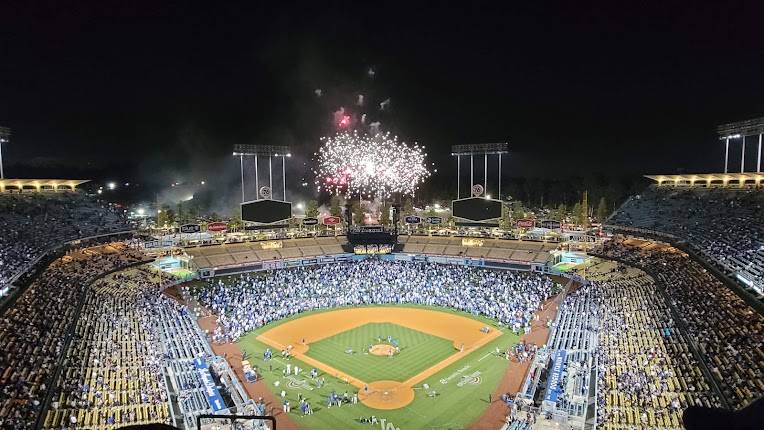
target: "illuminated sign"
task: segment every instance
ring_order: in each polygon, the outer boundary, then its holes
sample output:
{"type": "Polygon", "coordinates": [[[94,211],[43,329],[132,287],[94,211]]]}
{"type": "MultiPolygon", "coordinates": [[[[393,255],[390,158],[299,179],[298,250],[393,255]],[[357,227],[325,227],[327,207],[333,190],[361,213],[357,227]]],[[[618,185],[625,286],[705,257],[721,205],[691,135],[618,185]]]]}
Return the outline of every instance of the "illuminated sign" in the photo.
{"type": "Polygon", "coordinates": [[[462,238],[462,246],[471,247],[482,247],[484,243],[484,239],[472,238],[462,238]]]}
{"type": "Polygon", "coordinates": [[[281,249],[283,246],[283,242],[281,241],[264,241],[260,243],[262,249],[281,249]]]}
{"type": "Polygon", "coordinates": [[[224,222],[212,222],[207,224],[207,231],[212,232],[222,232],[227,230],[227,224],[224,222]]]}
{"type": "Polygon", "coordinates": [[[532,228],[536,225],[533,219],[521,219],[517,220],[516,225],[519,228],[532,228]]]}
{"type": "Polygon", "coordinates": [[[418,216],[410,215],[405,217],[405,222],[408,224],[417,224],[421,223],[421,218],[418,216]]]}
{"type": "Polygon", "coordinates": [[[341,223],[341,219],[339,217],[335,216],[328,216],[330,217],[325,217],[323,220],[323,224],[326,225],[337,225],[341,223]]]}

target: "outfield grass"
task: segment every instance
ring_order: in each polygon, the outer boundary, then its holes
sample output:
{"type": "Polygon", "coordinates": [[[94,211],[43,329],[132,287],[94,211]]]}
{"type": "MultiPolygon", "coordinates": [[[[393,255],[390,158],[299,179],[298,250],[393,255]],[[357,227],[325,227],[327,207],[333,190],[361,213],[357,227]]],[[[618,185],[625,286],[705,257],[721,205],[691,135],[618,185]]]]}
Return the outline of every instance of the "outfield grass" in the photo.
{"type": "Polygon", "coordinates": [[[457,351],[451,341],[392,323],[369,323],[311,344],[307,355],[363,381],[370,382],[381,380],[390,380],[402,382],[441,361],[457,351]],[[369,345],[386,342],[386,336],[391,336],[399,342],[400,352],[393,357],[376,356],[367,352],[369,345]],[[349,349],[353,349],[353,354],[345,353],[349,349]],[[385,339],[383,342],[377,341],[379,337],[385,339]]]}
{"type": "MultiPolygon", "coordinates": [[[[488,395],[495,390],[509,363],[492,353],[497,348],[504,349],[518,341],[518,336],[505,329],[502,335],[424,381],[437,393],[437,397],[428,397],[420,385],[415,388],[415,400],[404,408],[384,411],[369,408],[362,404],[326,408],[326,398],[333,391],[341,394],[345,392],[353,393],[356,388],[327,374],[320,374],[327,382],[319,389],[308,376],[284,378],[281,373],[285,363],[279,356],[267,363],[262,360],[262,354],[267,346],[256,339],[259,334],[273,327],[295,318],[299,318],[308,314],[302,314],[272,324],[247,334],[239,342],[240,347],[248,353],[250,364],[258,367],[266,383],[275,394],[284,389],[293,407],[290,415],[301,428],[327,430],[342,428],[370,429],[369,424],[361,424],[358,420],[361,416],[383,418],[403,429],[458,429],[467,427],[488,407],[488,395]],[[297,410],[299,392],[313,405],[314,415],[302,416],[297,410]],[[462,376],[475,376],[470,379],[462,379],[462,376]],[[278,381],[279,387],[273,384],[278,381]]],[[[454,313],[481,321],[495,328],[495,321],[447,309],[423,306],[399,305],[403,307],[430,309],[443,312],[454,313]]],[[[307,370],[311,367],[293,358],[289,361],[307,370]]],[[[372,333],[373,338],[384,333],[372,333]]],[[[391,360],[384,357],[373,357],[383,360],[391,360]]],[[[376,380],[385,378],[374,377],[369,379],[376,380]]],[[[330,309],[317,312],[331,312],[330,309]]],[[[385,366],[378,366],[381,371],[385,366]]],[[[337,365],[336,361],[329,364],[337,365]]]]}

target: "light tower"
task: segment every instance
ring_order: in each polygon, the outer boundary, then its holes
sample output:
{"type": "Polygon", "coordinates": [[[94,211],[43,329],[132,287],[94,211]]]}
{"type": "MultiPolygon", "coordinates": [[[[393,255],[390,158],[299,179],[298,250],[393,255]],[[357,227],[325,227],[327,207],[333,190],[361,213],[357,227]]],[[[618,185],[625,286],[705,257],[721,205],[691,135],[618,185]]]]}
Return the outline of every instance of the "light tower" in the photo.
{"type": "Polygon", "coordinates": [[[11,130],[6,127],[0,127],[0,179],[4,179],[3,161],[2,154],[2,145],[8,142],[11,135],[11,130]]]}
{"type": "Polygon", "coordinates": [[[473,226],[498,226],[497,220],[501,215],[502,206],[501,199],[502,165],[502,156],[508,153],[508,144],[504,142],[496,143],[461,145],[456,145],[452,147],[451,155],[457,157],[457,199],[452,201],[452,215],[457,220],[456,225],[473,226]],[[495,156],[498,163],[497,174],[497,199],[492,199],[488,191],[489,156],[495,156]],[[461,160],[462,156],[469,157],[469,192],[466,198],[461,198],[461,160]],[[476,183],[474,177],[475,167],[474,156],[483,156],[483,184],[476,183]]]}
{"type": "Polygon", "coordinates": [[[235,145],[233,155],[240,157],[241,183],[242,196],[241,209],[242,220],[257,224],[274,226],[287,221],[291,216],[291,203],[286,200],[285,159],[292,156],[287,146],[262,145],[235,145]],[[256,195],[254,200],[248,200],[245,192],[244,163],[249,157],[253,157],[255,182],[254,187],[256,195]],[[274,188],[273,163],[274,158],[281,161],[281,169],[277,171],[277,183],[279,172],[281,177],[281,188],[278,193],[274,188]],[[260,173],[258,168],[261,158],[267,158],[267,185],[260,186],[260,173]],[[281,197],[280,201],[275,197],[281,197]]]}

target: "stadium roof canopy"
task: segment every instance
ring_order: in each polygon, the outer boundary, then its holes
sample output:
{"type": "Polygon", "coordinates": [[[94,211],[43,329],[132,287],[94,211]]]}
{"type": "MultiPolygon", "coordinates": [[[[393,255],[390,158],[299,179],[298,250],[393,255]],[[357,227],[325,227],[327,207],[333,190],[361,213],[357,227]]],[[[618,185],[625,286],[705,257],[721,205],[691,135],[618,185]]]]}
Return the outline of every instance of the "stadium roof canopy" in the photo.
{"type": "Polygon", "coordinates": [[[764,185],[764,172],[757,173],[755,172],[747,172],[743,173],[715,173],[693,174],[675,174],[653,175],[645,175],[644,177],[655,181],[660,185],[705,186],[729,186],[758,185],[764,185]]]}
{"type": "Polygon", "coordinates": [[[72,179],[0,179],[0,192],[11,191],[9,190],[20,191],[36,191],[73,190],[78,186],[89,181],[90,180],[72,179]]]}
{"type": "Polygon", "coordinates": [[[764,117],[761,117],[719,125],[717,128],[717,132],[722,139],[735,137],[755,135],[764,133],[764,117]]]}

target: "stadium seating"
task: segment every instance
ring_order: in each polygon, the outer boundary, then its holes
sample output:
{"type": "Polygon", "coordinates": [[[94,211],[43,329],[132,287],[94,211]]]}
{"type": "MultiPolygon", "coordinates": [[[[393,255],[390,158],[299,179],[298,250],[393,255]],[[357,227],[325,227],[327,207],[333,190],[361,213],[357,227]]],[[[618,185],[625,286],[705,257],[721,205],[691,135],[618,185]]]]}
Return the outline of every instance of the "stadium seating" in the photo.
{"type": "MultiPolygon", "coordinates": [[[[668,299],[665,303],[673,313],[661,316],[664,321],[671,321],[673,317],[680,320],[676,326],[669,326],[672,340],[674,331],[687,330],[684,334],[690,341],[687,350],[698,355],[703,361],[715,383],[720,389],[724,402],[734,409],[740,409],[764,394],[764,317],[687,255],[670,246],[649,247],[627,242],[618,236],[606,244],[602,251],[603,255],[619,259],[640,267],[655,276],[655,281],[668,299]]],[[[644,309],[658,312],[661,308],[662,298],[651,291],[647,291],[642,305],[644,309]]],[[[715,407],[721,404],[711,402],[715,407]]]]}
{"type": "Polygon", "coordinates": [[[141,260],[141,254],[129,248],[109,246],[70,254],[53,262],[27,289],[5,313],[0,321],[0,344],[4,345],[0,357],[0,419],[3,423],[1,428],[25,429],[33,427],[37,418],[41,413],[42,403],[51,385],[58,361],[62,357],[65,337],[75,322],[78,305],[90,281],[103,273],[141,260]]]}
{"type": "Polygon", "coordinates": [[[686,336],[674,322],[666,302],[658,291],[653,279],[637,269],[629,269],[624,273],[617,272],[593,277],[599,286],[601,324],[600,328],[599,375],[597,399],[599,407],[598,423],[606,428],[625,428],[640,426],[675,428],[680,426],[682,410],[691,405],[713,406],[721,403],[701,371],[700,366],[691,352],[686,336]]]}
{"type": "MultiPolygon", "coordinates": [[[[342,245],[345,241],[344,237],[318,237],[299,239],[287,239],[279,241],[281,248],[269,248],[271,241],[229,244],[186,248],[186,252],[193,257],[194,265],[200,269],[217,268],[258,263],[275,260],[337,255],[343,253],[342,245]]],[[[485,239],[478,239],[483,246],[465,246],[461,237],[415,236],[400,235],[398,239],[403,246],[403,252],[413,254],[455,256],[477,258],[499,261],[512,261],[520,263],[543,263],[549,260],[549,251],[556,249],[558,244],[535,242],[526,242],[513,240],[485,239]]]]}
{"type": "MultiPolygon", "coordinates": [[[[175,414],[179,414],[188,428],[194,428],[196,416],[211,412],[203,383],[193,360],[199,358],[209,359],[214,354],[192,315],[184,306],[160,292],[168,280],[142,266],[110,275],[98,281],[88,290],[72,343],[67,351],[61,377],[54,387],[54,400],[44,422],[44,428],[81,427],[97,429],[109,429],[119,425],[159,423],[178,424],[175,414]],[[177,398],[178,412],[171,411],[170,398],[177,398]]],[[[232,391],[226,393],[238,407],[243,407],[249,400],[244,390],[232,391]]],[[[219,377],[228,381],[224,385],[231,388],[236,377],[226,363],[221,363],[219,377]]]]}
{"type": "Polygon", "coordinates": [[[760,293],[764,287],[764,194],[759,190],[733,189],[677,188],[652,186],[639,195],[632,197],[610,216],[606,223],[618,226],[651,230],[671,235],[689,242],[711,261],[717,264],[730,273],[742,278],[744,283],[749,286],[755,285],[760,293]]]}
{"type": "Polygon", "coordinates": [[[46,251],[67,241],[80,238],[126,230],[130,229],[124,216],[124,212],[113,206],[103,203],[79,193],[68,192],[58,193],[0,194],[0,222],[3,226],[3,232],[0,236],[0,291],[18,274],[28,269],[31,264],[46,251]]]}

